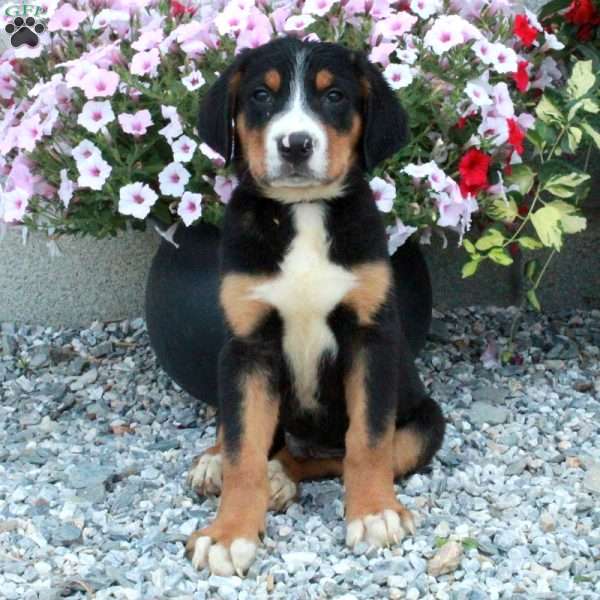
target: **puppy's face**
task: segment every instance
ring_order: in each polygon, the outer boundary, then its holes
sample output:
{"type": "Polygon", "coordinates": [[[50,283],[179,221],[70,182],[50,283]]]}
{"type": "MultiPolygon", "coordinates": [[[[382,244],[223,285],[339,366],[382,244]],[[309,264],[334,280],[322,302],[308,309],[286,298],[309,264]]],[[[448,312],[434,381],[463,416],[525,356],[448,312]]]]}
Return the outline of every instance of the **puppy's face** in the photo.
{"type": "Polygon", "coordinates": [[[377,70],[362,57],[338,45],[321,43],[303,43],[287,37],[242,55],[212,88],[203,103],[200,116],[200,134],[210,145],[229,159],[233,154],[249,172],[266,195],[286,201],[322,198],[339,194],[346,175],[355,164],[369,167],[397,149],[405,136],[405,122],[397,100],[377,70]],[[388,108],[377,116],[372,113],[378,91],[388,102],[388,108]],[[219,103],[228,113],[223,120],[209,113],[219,108],[219,103]],[[226,129],[221,133],[215,123],[226,129]]]}

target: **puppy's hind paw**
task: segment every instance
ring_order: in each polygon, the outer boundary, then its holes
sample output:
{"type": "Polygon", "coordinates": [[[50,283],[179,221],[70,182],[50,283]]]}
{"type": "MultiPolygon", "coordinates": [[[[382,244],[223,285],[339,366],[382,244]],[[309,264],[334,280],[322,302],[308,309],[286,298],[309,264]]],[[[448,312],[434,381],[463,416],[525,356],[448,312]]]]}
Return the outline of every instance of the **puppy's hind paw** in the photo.
{"type": "Polygon", "coordinates": [[[199,496],[217,495],[221,494],[222,484],[222,457],[220,453],[212,453],[206,452],[195,459],[188,474],[187,482],[199,496]]]}
{"type": "Polygon", "coordinates": [[[379,513],[366,515],[361,518],[350,521],[347,526],[346,545],[353,549],[360,541],[365,541],[372,547],[380,548],[399,543],[407,533],[415,534],[415,525],[411,513],[406,509],[400,513],[391,509],[385,509],[379,513]]]}

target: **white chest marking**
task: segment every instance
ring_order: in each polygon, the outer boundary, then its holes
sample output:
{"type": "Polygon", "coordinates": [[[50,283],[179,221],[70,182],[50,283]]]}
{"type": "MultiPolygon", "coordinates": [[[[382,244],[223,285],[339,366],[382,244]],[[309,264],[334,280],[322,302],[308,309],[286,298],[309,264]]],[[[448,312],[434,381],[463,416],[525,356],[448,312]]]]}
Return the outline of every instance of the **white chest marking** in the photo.
{"type": "Polygon", "coordinates": [[[318,203],[303,203],[292,206],[295,227],[297,233],[280,265],[281,273],[274,279],[255,288],[252,295],[277,308],[284,322],[283,347],[293,374],[296,393],[303,409],[314,410],[319,405],[316,398],[319,360],[325,351],[335,355],[337,346],[334,336],[326,321],[327,317],[343,298],[357,283],[357,277],[348,270],[331,262],[328,257],[329,243],[325,226],[325,207],[318,203]]]}

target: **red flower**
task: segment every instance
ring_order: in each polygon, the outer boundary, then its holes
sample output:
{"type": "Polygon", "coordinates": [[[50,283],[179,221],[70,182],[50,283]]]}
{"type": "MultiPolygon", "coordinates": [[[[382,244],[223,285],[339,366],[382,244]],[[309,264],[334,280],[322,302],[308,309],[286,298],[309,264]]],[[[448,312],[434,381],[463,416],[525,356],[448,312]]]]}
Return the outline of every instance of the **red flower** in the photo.
{"type": "Polygon", "coordinates": [[[177,18],[186,14],[195,14],[196,8],[187,4],[182,3],[177,0],[171,0],[170,5],[170,12],[172,17],[177,18]]]}
{"type": "Polygon", "coordinates": [[[577,40],[585,42],[589,41],[593,38],[595,31],[595,26],[591,24],[587,24],[579,27],[579,28],[576,34],[577,40]]]}
{"type": "Polygon", "coordinates": [[[565,20],[574,24],[581,25],[596,25],[600,24],[600,15],[593,4],[592,0],[573,0],[564,16],[565,20]]]}
{"type": "Polygon", "coordinates": [[[530,80],[528,70],[529,65],[528,61],[523,60],[518,62],[518,70],[516,74],[513,74],[513,78],[516,83],[517,89],[521,92],[525,92],[529,86],[530,80]]]}
{"type": "Polygon", "coordinates": [[[517,15],[515,18],[513,32],[521,41],[525,47],[530,47],[537,37],[538,33],[537,29],[530,25],[528,18],[524,15],[517,15]]]}
{"type": "Polygon", "coordinates": [[[480,191],[489,187],[488,176],[488,172],[491,161],[491,157],[483,152],[472,147],[464,154],[459,163],[460,181],[459,186],[464,197],[469,193],[474,196],[480,191]]]}
{"type": "Polygon", "coordinates": [[[515,151],[520,155],[524,152],[523,142],[525,138],[525,133],[520,127],[516,119],[510,117],[507,121],[509,132],[508,142],[513,146],[515,151]]]}

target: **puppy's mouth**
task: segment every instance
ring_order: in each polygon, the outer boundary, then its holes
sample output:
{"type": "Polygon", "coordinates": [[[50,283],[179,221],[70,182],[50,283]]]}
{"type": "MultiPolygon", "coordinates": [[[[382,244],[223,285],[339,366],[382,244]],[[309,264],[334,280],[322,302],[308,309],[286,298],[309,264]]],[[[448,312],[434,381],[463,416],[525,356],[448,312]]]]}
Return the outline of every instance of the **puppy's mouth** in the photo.
{"type": "Polygon", "coordinates": [[[280,170],[280,172],[273,176],[264,178],[262,182],[263,185],[275,188],[308,188],[325,185],[331,182],[327,179],[316,176],[311,170],[305,167],[296,167],[290,166],[280,170]]]}

